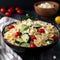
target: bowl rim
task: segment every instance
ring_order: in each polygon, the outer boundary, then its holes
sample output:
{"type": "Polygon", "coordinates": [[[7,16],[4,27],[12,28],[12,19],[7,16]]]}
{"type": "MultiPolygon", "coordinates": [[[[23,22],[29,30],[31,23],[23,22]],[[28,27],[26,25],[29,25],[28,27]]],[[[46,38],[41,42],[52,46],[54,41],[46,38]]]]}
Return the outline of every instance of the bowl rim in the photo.
{"type": "MultiPolygon", "coordinates": [[[[2,37],[4,42],[8,45],[8,44],[14,47],[22,48],[27,49],[33,49],[42,48],[46,47],[51,46],[58,42],[60,34],[59,35],[59,31],[58,27],[53,24],[51,24],[55,26],[53,27],[56,27],[58,30],[58,39],[51,44],[50,44],[46,46],[37,47],[33,48],[27,47],[23,47],[12,44],[7,41],[7,39],[4,39],[4,31],[5,27],[10,25],[11,24],[15,23],[17,22],[13,22],[11,23],[10,23],[7,25],[4,26],[2,32],[2,37]]],[[[48,21],[47,23],[49,23],[48,21]]]]}

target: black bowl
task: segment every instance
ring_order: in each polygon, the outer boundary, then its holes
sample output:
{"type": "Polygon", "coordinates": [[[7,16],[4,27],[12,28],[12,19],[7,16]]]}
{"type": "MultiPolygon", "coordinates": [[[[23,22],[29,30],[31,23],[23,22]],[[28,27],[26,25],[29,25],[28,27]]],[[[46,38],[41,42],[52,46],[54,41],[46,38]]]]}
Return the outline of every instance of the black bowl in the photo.
{"type": "MultiPolygon", "coordinates": [[[[13,51],[17,52],[18,53],[35,53],[35,55],[38,51],[38,53],[41,52],[45,51],[51,48],[56,45],[59,39],[57,40],[53,43],[49,45],[41,47],[34,48],[30,48],[18,46],[14,45],[10,43],[5,39],[4,38],[4,34],[5,30],[4,32],[5,27],[11,24],[13,24],[11,23],[5,26],[4,27],[2,32],[2,36],[4,41],[7,45],[13,49],[13,51]]],[[[54,25],[57,29],[58,29],[56,25],[54,25]]],[[[12,22],[14,23],[16,22],[12,22]]],[[[58,34],[59,36],[59,33],[58,34]]]]}

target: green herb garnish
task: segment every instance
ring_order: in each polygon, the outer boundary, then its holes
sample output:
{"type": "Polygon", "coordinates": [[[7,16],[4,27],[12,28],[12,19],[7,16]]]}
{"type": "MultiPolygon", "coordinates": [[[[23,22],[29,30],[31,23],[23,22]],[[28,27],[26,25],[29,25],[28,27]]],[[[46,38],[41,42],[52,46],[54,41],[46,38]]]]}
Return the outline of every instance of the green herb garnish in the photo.
{"type": "Polygon", "coordinates": [[[26,15],[22,17],[25,19],[29,19],[27,18],[33,19],[35,17],[32,15],[26,15]]]}

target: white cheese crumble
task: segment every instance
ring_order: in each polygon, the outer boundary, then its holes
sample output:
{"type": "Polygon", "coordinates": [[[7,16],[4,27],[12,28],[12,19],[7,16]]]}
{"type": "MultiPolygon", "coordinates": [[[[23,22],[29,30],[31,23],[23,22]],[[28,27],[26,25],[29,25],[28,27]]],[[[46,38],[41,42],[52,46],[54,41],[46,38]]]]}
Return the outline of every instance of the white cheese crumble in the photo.
{"type": "Polygon", "coordinates": [[[21,22],[23,23],[21,24],[25,24],[26,26],[26,21],[25,20],[21,22]]]}
{"type": "Polygon", "coordinates": [[[33,23],[31,19],[27,19],[27,26],[31,26],[33,23]]]}
{"type": "Polygon", "coordinates": [[[47,40],[47,44],[50,44],[49,40],[48,42],[47,40]]]}
{"type": "Polygon", "coordinates": [[[31,30],[30,31],[29,35],[32,35],[34,31],[33,29],[31,30]]]}
{"type": "Polygon", "coordinates": [[[43,8],[53,8],[55,7],[51,4],[47,2],[43,3],[42,3],[38,5],[38,7],[43,8]]]}

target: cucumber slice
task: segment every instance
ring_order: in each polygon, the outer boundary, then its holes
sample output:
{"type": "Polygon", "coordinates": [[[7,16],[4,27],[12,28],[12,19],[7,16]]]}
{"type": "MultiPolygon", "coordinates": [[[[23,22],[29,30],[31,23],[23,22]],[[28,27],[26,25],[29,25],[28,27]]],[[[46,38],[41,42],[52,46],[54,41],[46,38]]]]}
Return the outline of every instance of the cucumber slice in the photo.
{"type": "Polygon", "coordinates": [[[30,44],[28,43],[23,43],[19,46],[24,47],[30,47],[30,44]]]}
{"type": "Polygon", "coordinates": [[[21,37],[24,42],[28,42],[29,40],[29,35],[27,34],[23,34],[21,37]]]}
{"type": "Polygon", "coordinates": [[[29,29],[27,29],[27,30],[22,32],[22,34],[28,33],[29,35],[29,29]]]}
{"type": "Polygon", "coordinates": [[[29,27],[26,25],[21,25],[20,30],[20,32],[26,31],[29,27]]]}
{"type": "Polygon", "coordinates": [[[21,43],[25,41],[22,40],[22,38],[16,38],[15,42],[17,43],[21,43]]]}
{"type": "Polygon", "coordinates": [[[42,26],[39,24],[34,24],[33,27],[36,28],[40,28],[42,26]]]}

